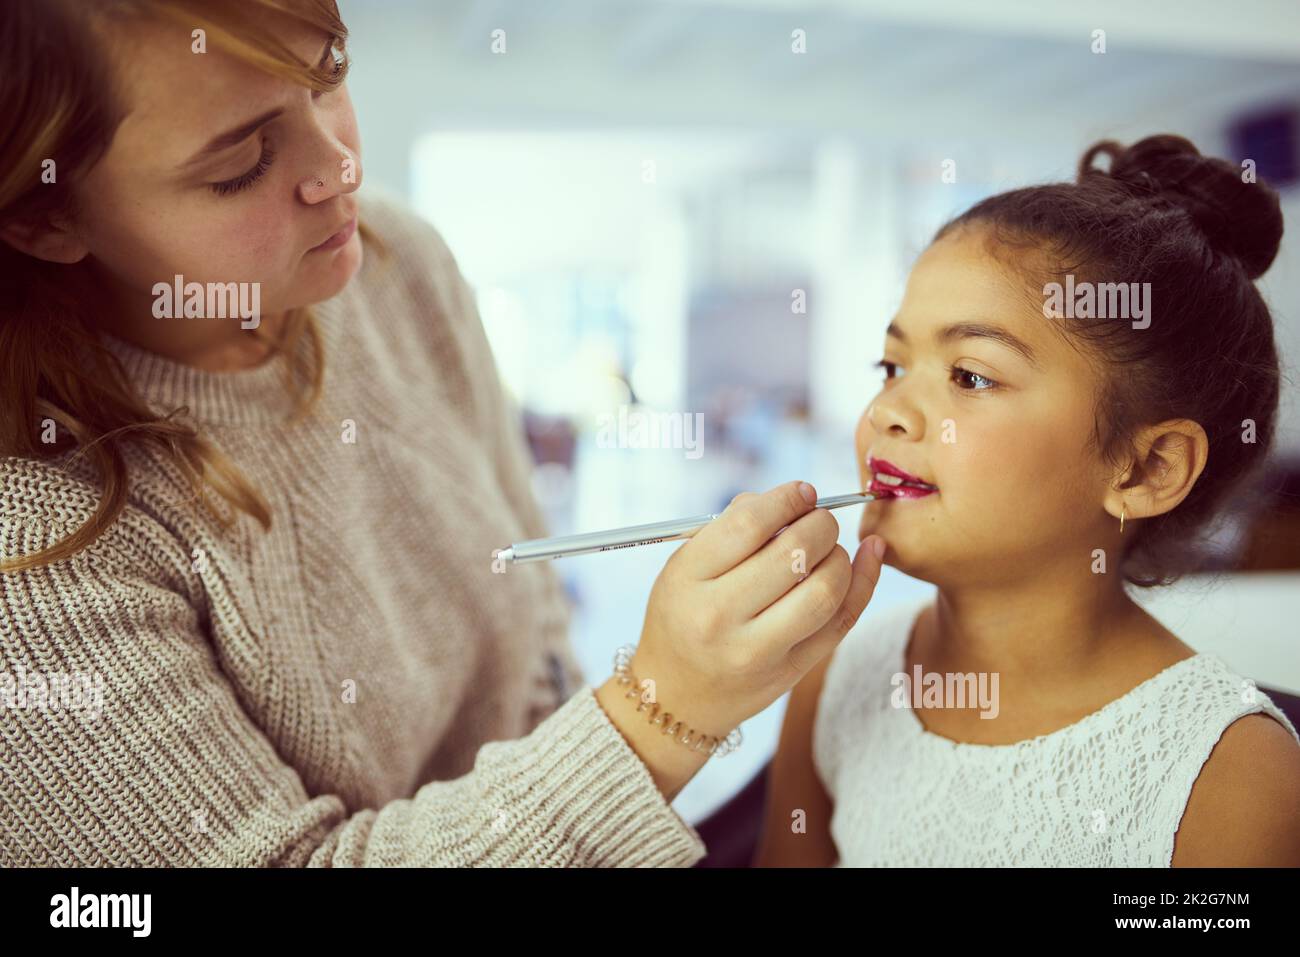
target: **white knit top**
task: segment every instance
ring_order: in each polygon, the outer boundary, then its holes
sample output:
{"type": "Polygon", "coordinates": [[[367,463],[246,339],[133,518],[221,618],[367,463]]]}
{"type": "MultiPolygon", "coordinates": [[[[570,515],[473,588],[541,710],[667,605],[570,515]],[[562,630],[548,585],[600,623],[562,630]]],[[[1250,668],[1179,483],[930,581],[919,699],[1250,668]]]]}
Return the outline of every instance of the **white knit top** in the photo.
{"type": "Polygon", "coordinates": [[[824,680],[813,736],[815,767],[835,805],[830,827],[842,866],[1170,866],[1175,838],[1193,783],[1224,729],[1239,717],[1261,711],[1273,716],[1295,736],[1297,731],[1282,711],[1265,695],[1214,655],[1201,654],[1179,661],[1083,719],[1054,732],[1007,745],[960,743],[926,730],[910,707],[894,707],[892,675],[906,672],[905,651],[915,618],[934,598],[929,596],[863,618],[836,650],[824,680]]]}

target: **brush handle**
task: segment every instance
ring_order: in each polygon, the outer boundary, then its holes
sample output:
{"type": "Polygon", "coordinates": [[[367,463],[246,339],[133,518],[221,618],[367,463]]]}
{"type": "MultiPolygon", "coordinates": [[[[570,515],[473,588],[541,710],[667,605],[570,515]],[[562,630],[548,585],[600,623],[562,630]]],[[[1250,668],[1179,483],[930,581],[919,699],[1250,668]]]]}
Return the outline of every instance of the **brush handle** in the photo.
{"type": "MultiPolygon", "coordinates": [[[[691,537],[695,532],[719,517],[719,512],[666,521],[573,535],[530,540],[514,544],[498,553],[496,558],[516,563],[526,563],[640,546],[691,537]]],[[[814,507],[832,509],[869,502],[879,498],[874,493],[855,493],[819,498],[814,507]]]]}

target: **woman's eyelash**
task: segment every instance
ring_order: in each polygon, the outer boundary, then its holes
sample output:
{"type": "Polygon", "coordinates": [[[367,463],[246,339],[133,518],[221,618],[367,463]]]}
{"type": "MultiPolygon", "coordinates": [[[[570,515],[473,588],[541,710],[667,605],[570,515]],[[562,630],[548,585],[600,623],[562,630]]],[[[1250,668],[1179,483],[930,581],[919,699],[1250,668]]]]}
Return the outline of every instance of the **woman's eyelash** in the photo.
{"type": "Polygon", "coordinates": [[[228,195],[244,189],[254,184],[268,169],[275,154],[269,145],[264,143],[262,152],[255,166],[246,173],[227,181],[209,184],[211,190],[218,195],[228,195]]]}
{"type": "MultiPolygon", "coordinates": [[[[983,388],[967,388],[963,391],[990,391],[998,386],[997,382],[993,380],[954,364],[949,371],[955,382],[959,376],[967,376],[988,384],[983,388]]],[[[887,380],[894,378],[897,364],[882,359],[873,364],[873,368],[884,369],[887,380]]]]}

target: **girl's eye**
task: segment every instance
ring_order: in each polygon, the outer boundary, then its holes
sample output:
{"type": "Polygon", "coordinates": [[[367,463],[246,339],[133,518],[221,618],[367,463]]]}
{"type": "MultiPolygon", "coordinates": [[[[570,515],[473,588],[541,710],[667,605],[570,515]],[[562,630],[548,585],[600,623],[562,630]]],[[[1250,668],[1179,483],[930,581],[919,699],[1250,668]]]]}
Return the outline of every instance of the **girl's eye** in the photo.
{"type": "MultiPolygon", "coordinates": [[[[972,372],[968,369],[964,369],[958,364],[949,369],[953,379],[963,391],[971,393],[985,393],[997,388],[997,382],[977,372],[972,372]],[[963,386],[962,382],[975,380],[985,385],[963,386]]],[[[871,368],[884,369],[886,382],[893,378],[897,378],[898,364],[882,359],[871,368]]]]}
{"type": "Polygon", "coordinates": [[[275,154],[268,143],[264,143],[262,152],[255,166],[247,172],[233,179],[217,183],[209,184],[211,190],[218,195],[228,195],[249,187],[259,180],[268,169],[275,154]]]}
{"type": "Polygon", "coordinates": [[[882,359],[873,364],[873,368],[884,369],[886,382],[896,377],[899,368],[897,364],[882,359]]]}
{"type": "Polygon", "coordinates": [[[967,391],[988,391],[996,387],[997,383],[992,380],[955,365],[951,369],[953,381],[957,382],[960,387],[967,391]],[[976,380],[986,385],[969,387],[962,385],[963,381],[976,380]]]}

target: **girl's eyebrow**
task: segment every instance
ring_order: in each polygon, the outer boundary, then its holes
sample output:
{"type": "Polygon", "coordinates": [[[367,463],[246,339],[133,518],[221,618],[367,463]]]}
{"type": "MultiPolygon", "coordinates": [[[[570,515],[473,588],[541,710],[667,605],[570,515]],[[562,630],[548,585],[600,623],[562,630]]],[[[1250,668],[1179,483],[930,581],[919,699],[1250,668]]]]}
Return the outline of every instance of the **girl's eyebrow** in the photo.
{"type": "MultiPolygon", "coordinates": [[[[983,338],[993,340],[1018,353],[1035,369],[1041,369],[1040,363],[1033,349],[1025,342],[1002,327],[986,323],[970,322],[957,322],[943,327],[935,333],[934,339],[939,344],[967,338],[983,338]]],[[[892,319],[886,330],[886,336],[892,336],[904,343],[908,341],[906,336],[892,319]]]]}
{"type": "MultiPolygon", "coordinates": [[[[177,169],[182,173],[194,167],[204,160],[242,141],[263,125],[283,113],[283,108],[276,108],[266,112],[250,121],[218,135],[177,169]]],[[[318,61],[317,66],[322,65],[331,54],[337,38],[331,36],[327,41],[322,55],[318,61]]]]}

